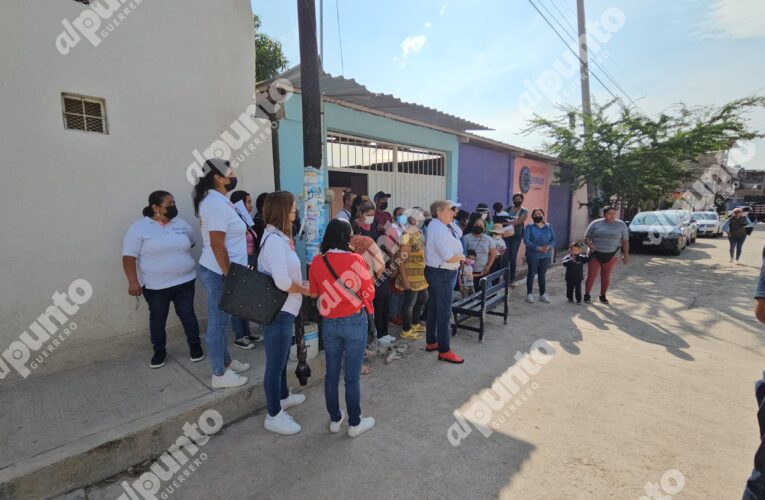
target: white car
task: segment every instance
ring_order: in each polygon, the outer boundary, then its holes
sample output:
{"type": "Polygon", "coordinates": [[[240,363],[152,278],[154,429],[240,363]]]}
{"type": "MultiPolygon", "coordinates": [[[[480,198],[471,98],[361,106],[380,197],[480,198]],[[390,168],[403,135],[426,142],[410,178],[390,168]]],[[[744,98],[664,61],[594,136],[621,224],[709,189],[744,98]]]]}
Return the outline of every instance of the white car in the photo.
{"type": "Polygon", "coordinates": [[[686,210],[670,209],[668,210],[662,210],[657,212],[660,214],[665,214],[676,217],[680,221],[680,226],[685,236],[687,245],[690,245],[696,242],[698,231],[698,224],[692,221],[691,213],[686,210]]]}
{"type": "Polygon", "coordinates": [[[719,237],[722,233],[722,225],[718,214],[713,211],[700,211],[692,213],[692,219],[696,224],[698,228],[698,236],[706,236],[719,237]]]}

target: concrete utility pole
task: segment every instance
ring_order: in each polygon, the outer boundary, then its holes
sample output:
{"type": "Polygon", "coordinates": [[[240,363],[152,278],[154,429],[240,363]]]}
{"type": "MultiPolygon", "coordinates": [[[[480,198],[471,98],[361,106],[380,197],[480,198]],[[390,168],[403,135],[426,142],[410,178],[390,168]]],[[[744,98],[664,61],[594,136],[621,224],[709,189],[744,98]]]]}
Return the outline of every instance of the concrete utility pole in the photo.
{"type": "Polygon", "coordinates": [[[591,108],[590,85],[587,41],[586,28],[586,24],[584,0],[577,0],[578,31],[579,39],[580,72],[581,82],[582,106],[583,113],[587,116],[591,116],[591,108]]]}

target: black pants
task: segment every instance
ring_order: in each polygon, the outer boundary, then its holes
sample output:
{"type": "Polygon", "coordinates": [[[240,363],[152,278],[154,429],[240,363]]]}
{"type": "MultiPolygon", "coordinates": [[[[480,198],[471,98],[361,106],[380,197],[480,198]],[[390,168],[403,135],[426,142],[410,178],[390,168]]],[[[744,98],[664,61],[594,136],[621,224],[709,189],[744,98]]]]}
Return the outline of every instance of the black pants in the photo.
{"type": "Polygon", "coordinates": [[[404,293],[404,300],[401,312],[403,324],[402,323],[403,331],[411,330],[413,321],[417,321],[418,322],[428,298],[428,293],[427,289],[419,291],[405,290],[404,293]]]}
{"type": "Polygon", "coordinates": [[[151,341],[155,352],[164,352],[166,347],[166,332],[165,328],[171,302],[174,304],[174,309],[182,324],[187,338],[187,342],[190,348],[200,345],[199,328],[197,319],[194,312],[195,280],[164,289],[154,290],[143,288],[143,295],[149,307],[151,341]]]}
{"type": "Polygon", "coordinates": [[[378,339],[388,335],[389,311],[390,296],[391,294],[388,282],[387,280],[381,280],[375,287],[375,297],[373,302],[375,323],[377,337],[378,339]]]}
{"type": "Polygon", "coordinates": [[[759,433],[761,437],[761,441],[754,457],[754,468],[750,477],[747,482],[745,491],[743,497],[744,500],[761,500],[765,499],[765,439],[765,405],[765,371],[762,379],[755,384],[755,395],[759,409],[757,415],[759,427],[759,433]]]}
{"type": "Polygon", "coordinates": [[[568,300],[573,300],[575,292],[576,301],[579,303],[582,299],[582,294],[581,290],[582,284],[582,280],[566,280],[566,287],[567,285],[566,296],[568,300]]]}

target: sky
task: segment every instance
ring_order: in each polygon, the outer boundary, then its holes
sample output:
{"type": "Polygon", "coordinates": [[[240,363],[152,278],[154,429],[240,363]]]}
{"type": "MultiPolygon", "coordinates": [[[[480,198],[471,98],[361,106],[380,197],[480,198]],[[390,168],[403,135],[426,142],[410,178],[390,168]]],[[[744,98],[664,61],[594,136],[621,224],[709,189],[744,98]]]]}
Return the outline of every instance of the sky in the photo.
{"type": "MultiPolygon", "coordinates": [[[[557,104],[582,105],[576,58],[532,5],[531,0],[390,0],[383,2],[368,0],[324,0],[324,68],[329,73],[355,79],[372,91],[386,93],[485,125],[494,130],[478,133],[513,145],[540,150],[544,137],[523,134],[527,118],[535,113],[549,118],[558,115],[557,104]]],[[[719,105],[756,92],[765,93],[765,0],[586,0],[586,16],[592,43],[590,48],[591,70],[624,102],[634,101],[642,112],[654,116],[679,102],[697,106],[719,105]]],[[[296,2],[252,0],[253,9],[262,19],[261,31],[282,42],[290,66],[300,62],[296,2]]],[[[576,45],[569,37],[576,25],[576,0],[532,0],[574,49],[576,45]]],[[[747,168],[765,169],[765,140],[758,140],[737,152],[738,163],[747,168]]],[[[592,76],[591,85],[593,100],[605,104],[613,96],[592,76]]],[[[765,110],[751,113],[750,125],[765,132],[765,110]]]]}

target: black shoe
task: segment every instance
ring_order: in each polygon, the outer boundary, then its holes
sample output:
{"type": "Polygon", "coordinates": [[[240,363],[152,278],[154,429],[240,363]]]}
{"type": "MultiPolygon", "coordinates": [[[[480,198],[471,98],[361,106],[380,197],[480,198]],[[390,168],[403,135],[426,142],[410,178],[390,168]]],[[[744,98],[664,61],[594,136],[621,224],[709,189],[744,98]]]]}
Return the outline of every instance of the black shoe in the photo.
{"type": "Polygon", "coordinates": [[[569,303],[573,303],[573,301],[574,303],[573,298],[567,298],[567,302],[569,303]]]}
{"type": "Polygon", "coordinates": [[[601,295],[600,297],[599,295],[599,301],[604,304],[608,304],[610,303],[606,297],[605,295],[601,295]]]}
{"type": "Polygon", "coordinates": [[[585,294],[584,297],[584,302],[588,304],[591,303],[591,296],[589,294],[585,294]]]}
{"type": "Polygon", "coordinates": [[[245,336],[240,339],[235,340],[233,345],[239,348],[247,350],[256,348],[255,347],[255,343],[247,336],[245,336]]]}
{"type": "Polygon", "coordinates": [[[257,343],[261,343],[265,340],[264,339],[262,336],[258,335],[247,335],[246,337],[250,339],[250,341],[257,344],[257,343]]]}
{"type": "Polygon", "coordinates": [[[155,369],[162,367],[164,365],[166,357],[166,351],[155,351],[150,363],[150,368],[155,369]]]}
{"type": "Polygon", "coordinates": [[[205,355],[200,345],[190,347],[190,361],[194,363],[201,361],[205,359],[205,355]]]}

